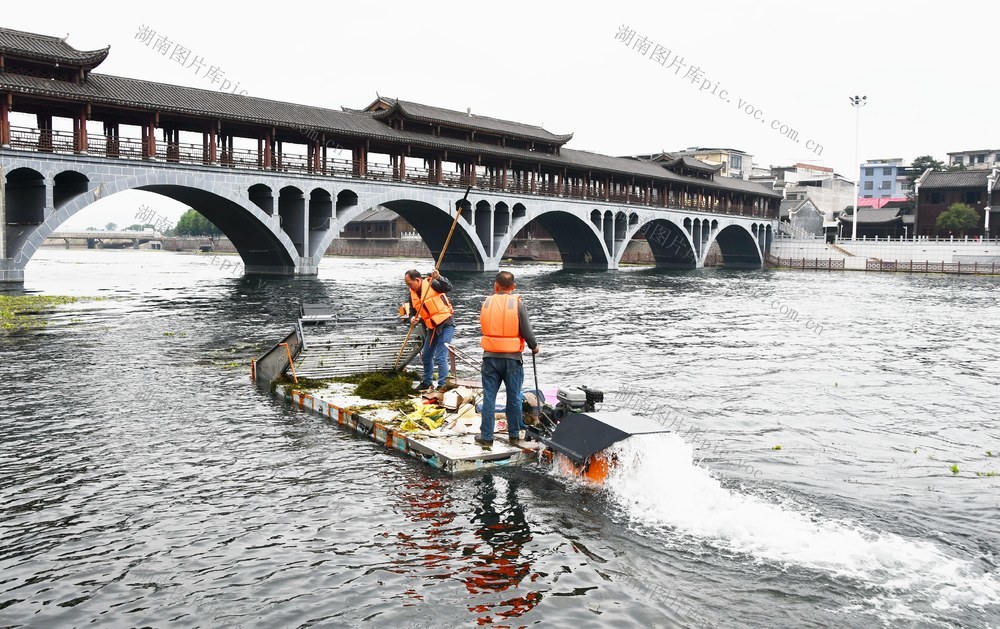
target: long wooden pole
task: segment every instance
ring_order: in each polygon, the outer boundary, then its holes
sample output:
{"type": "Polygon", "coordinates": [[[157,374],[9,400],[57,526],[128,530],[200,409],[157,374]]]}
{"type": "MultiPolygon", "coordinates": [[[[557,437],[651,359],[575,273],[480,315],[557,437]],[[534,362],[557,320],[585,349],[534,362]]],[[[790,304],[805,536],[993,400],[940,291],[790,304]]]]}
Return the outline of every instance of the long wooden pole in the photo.
{"type": "MultiPolygon", "coordinates": [[[[437,271],[440,267],[456,227],[465,202],[471,190],[471,186],[468,186],[462,200],[456,203],[457,210],[444,244],[435,265],[434,270],[437,271]]],[[[411,320],[410,327],[396,358],[393,369],[398,369],[399,362],[414,328],[416,324],[416,320],[411,320]]],[[[426,288],[431,282],[427,282],[422,289],[420,299],[422,308],[426,293],[426,288]]]]}

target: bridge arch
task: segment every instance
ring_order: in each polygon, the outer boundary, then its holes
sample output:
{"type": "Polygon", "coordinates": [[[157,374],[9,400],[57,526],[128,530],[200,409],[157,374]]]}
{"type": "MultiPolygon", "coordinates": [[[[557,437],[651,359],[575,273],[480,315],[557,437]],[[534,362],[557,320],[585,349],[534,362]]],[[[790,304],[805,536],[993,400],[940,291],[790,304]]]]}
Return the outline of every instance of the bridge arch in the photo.
{"type": "MultiPolygon", "coordinates": [[[[338,197],[335,225],[323,237],[311,253],[314,264],[318,265],[325,251],[348,223],[367,210],[381,206],[394,211],[413,226],[436,260],[442,249],[454,219],[454,212],[449,210],[457,202],[448,191],[430,191],[407,189],[359,198],[352,190],[342,190],[338,197]]],[[[458,221],[442,265],[444,269],[479,271],[484,269],[489,255],[486,250],[489,245],[481,241],[472,222],[474,218],[471,203],[466,200],[463,205],[462,220],[458,221]]]]}
{"type": "Polygon", "coordinates": [[[478,239],[482,244],[487,256],[489,251],[492,248],[493,218],[494,208],[489,201],[484,199],[477,202],[473,216],[473,221],[478,239]]]}
{"type": "Polygon", "coordinates": [[[46,186],[45,177],[39,171],[26,167],[17,167],[6,173],[5,196],[6,220],[9,225],[35,225],[43,222],[46,202],[46,186]]]}
{"type": "Polygon", "coordinates": [[[72,170],[67,170],[56,174],[53,180],[53,204],[55,208],[59,208],[73,198],[86,192],[89,188],[90,181],[88,177],[79,172],[72,170]]]}
{"type": "Polygon", "coordinates": [[[538,221],[550,235],[558,248],[564,268],[601,269],[608,270],[611,257],[603,240],[603,234],[593,222],[565,210],[557,209],[544,210],[530,215],[526,213],[518,217],[517,208],[522,204],[516,204],[513,222],[508,232],[498,243],[496,249],[498,258],[504,254],[516,234],[533,221],[538,221]]]}
{"type": "Polygon", "coordinates": [[[308,234],[309,250],[306,254],[310,257],[314,256],[323,237],[333,227],[333,215],[334,211],[333,196],[331,192],[318,186],[310,192],[308,203],[308,234]]]}
{"type": "Polygon", "coordinates": [[[731,224],[721,229],[715,236],[714,241],[718,244],[723,260],[723,266],[730,268],[761,268],[763,264],[763,257],[755,233],[758,227],[756,223],[748,227],[738,224],[731,224]]]}
{"type": "Polygon", "coordinates": [[[656,268],[672,268],[693,269],[698,267],[699,259],[691,232],[692,220],[686,217],[681,225],[666,217],[655,217],[642,221],[637,217],[636,223],[629,225],[624,242],[616,256],[616,263],[620,262],[627,244],[636,234],[641,232],[650,248],[656,268]]]}
{"type": "MultiPolygon", "coordinates": [[[[358,206],[359,200],[357,193],[349,189],[343,189],[336,196],[336,217],[341,226],[345,225],[350,219],[342,221],[341,217],[350,210],[358,206]]],[[[325,251],[325,247],[322,249],[325,251]]]]}
{"type": "MultiPolygon", "coordinates": [[[[243,189],[230,184],[221,184],[210,178],[190,184],[183,175],[164,169],[151,170],[147,173],[126,177],[115,177],[104,183],[90,182],[91,187],[67,200],[46,219],[39,215],[33,221],[33,229],[24,231],[20,239],[9,244],[16,268],[23,270],[35,252],[60,224],[95,202],[126,190],[141,190],[157,193],[185,204],[200,212],[230,239],[240,255],[248,273],[286,275],[296,273],[300,264],[294,244],[281,230],[276,221],[255,204],[247,202],[243,189]]],[[[6,174],[9,195],[12,175],[15,195],[20,195],[20,182],[31,182],[30,195],[7,207],[19,213],[25,212],[22,201],[29,200],[28,209],[35,212],[38,199],[44,199],[44,188],[39,192],[37,185],[40,174],[30,169],[16,168],[6,174]],[[34,173],[30,178],[18,171],[34,173]]],[[[79,178],[69,177],[66,185],[79,185],[79,178]]],[[[37,212],[44,214],[44,205],[37,212]]]]}
{"type": "Polygon", "coordinates": [[[272,188],[266,185],[257,183],[248,188],[248,194],[249,200],[253,203],[269,216],[274,214],[274,198],[272,188]]]}
{"type": "MultiPolygon", "coordinates": [[[[435,260],[439,257],[454,223],[455,228],[448,246],[447,252],[442,262],[442,268],[454,270],[480,271],[485,268],[486,253],[471,223],[464,220],[455,221],[452,214],[429,202],[410,199],[399,199],[383,202],[381,205],[397,213],[413,226],[429,249],[435,260]]],[[[463,209],[462,216],[472,215],[471,210],[463,209]]]]}
{"type": "Polygon", "coordinates": [[[489,243],[489,250],[486,252],[492,257],[498,257],[504,252],[497,249],[510,230],[512,221],[512,213],[510,208],[507,203],[501,201],[496,203],[494,210],[494,219],[493,242],[489,243]]]}
{"type": "Polygon", "coordinates": [[[305,255],[304,247],[305,239],[306,198],[303,190],[296,185],[286,185],[279,190],[278,209],[279,224],[282,230],[287,234],[294,245],[299,256],[305,255]]]}

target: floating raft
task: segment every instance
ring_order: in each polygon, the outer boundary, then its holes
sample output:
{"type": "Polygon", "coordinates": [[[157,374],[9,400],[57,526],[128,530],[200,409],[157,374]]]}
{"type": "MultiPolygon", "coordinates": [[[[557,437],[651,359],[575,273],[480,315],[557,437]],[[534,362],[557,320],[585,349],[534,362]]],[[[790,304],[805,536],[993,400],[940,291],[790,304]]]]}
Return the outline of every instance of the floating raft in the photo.
{"type": "MultiPolygon", "coordinates": [[[[352,431],[445,472],[454,474],[501,466],[564,460],[578,474],[601,483],[613,462],[601,453],[613,444],[635,435],[669,432],[669,428],[630,414],[595,412],[595,405],[603,400],[603,393],[585,387],[566,391],[558,390],[554,397],[560,400],[556,406],[541,410],[540,423],[526,430],[535,440],[510,445],[499,413],[493,445],[488,449],[474,442],[482,419],[475,409],[475,401],[483,396],[475,382],[457,381],[470,395],[453,410],[428,423],[424,414],[411,416],[396,403],[379,402],[354,396],[355,385],[332,380],[339,376],[402,369],[418,355],[423,340],[417,335],[407,335],[409,326],[396,320],[355,320],[339,318],[322,304],[304,304],[297,328],[253,363],[253,378],[260,384],[272,385],[274,392],[300,408],[327,417],[352,431]],[[309,383],[297,384],[298,377],[309,378],[309,383]]],[[[424,409],[424,397],[415,394],[410,399],[410,407],[424,409]]]]}
{"type": "MultiPolygon", "coordinates": [[[[474,405],[466,404],[455,411],[446,412],[440,427],[433,430],[404,430],[400,428],[406,420],[406,412],[392,409],[389,403],[363,399],[351,394],[354,384],[331,382],[318,389],[300,390],[293,384],[278,384],[275,391],[295,406],[331,419],[340,425],[387,447],[448,473],[455,474],[499,466],[514,465],[536,462],[545,446],[536,442],[527,442],[520,446],[510,446],[505,436],[497,435],[491,449],[486,449],[472,441],[478,433],[481,417],[474,410],[474,405]]],[[[424,400],[417,395],[409,399],[418,409],[424,400]]]]}
{"type": "MultiPolygon", "coordinates": [[[[356,385],[333,381],[334,377],[377,371],[388,371],[408,365],[420,351],[423,339],[416,331],[403,346],[409,327],[398,320],[357,320],[336,318],[324,305],[304,304],[298,326],[267,352],[254,362],[254,379],[262,385],[274,383],[274,392],[298,407],[331,419],[340,425],[372,440],[448,473],[458,473],[505,465],[529,463],[536,460],[544,446],[536,442],[525,443],[522,447],[509,445],[505,433],[497,436],[491,448],[487,450],[472,440],[479,432],[481,416],[475,412],[474,399],[482,397],[481,390],[473,389],[473,404],[465,403],[453,412],[445,411],[440,425],[436,429],[412,430],[413,422],[407,423],[407,413],[397,409],[400,404],[369,400],[352,395],[356,385]],[[307,377],[311,381],[309,388],[284,381],[307,377]],[[318,379],[323,386],[313,386],[318,379]]],[[[415,393],[409,401],[416,408],[422,408],[424,399],[415,393]]]]}

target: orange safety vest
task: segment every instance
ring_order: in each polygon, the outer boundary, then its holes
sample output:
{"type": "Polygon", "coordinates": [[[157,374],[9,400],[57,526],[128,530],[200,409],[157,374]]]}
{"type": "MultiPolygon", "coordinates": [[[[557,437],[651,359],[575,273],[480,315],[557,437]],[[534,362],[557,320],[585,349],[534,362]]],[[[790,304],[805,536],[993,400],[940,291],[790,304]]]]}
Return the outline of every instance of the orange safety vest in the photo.
{"type": "Polygon", "coordinates": [[[482,333],[481,344],[483,351],[497,353],[522,353],[526,342],[519,336],[519,320],[518,307],[521,296],[508,293],[497,293],[487,298],[483,303],[480,320],[482,333]]]}
{"type": "Polygon", "coordinates": [[[453,315],[453,308],[445,294],[434,290],[427,278],[422,279],[421,291],[426,295],[422,305],[420,295],[410,288],[411,302],[427,328],[432,329],[453,315]]]}

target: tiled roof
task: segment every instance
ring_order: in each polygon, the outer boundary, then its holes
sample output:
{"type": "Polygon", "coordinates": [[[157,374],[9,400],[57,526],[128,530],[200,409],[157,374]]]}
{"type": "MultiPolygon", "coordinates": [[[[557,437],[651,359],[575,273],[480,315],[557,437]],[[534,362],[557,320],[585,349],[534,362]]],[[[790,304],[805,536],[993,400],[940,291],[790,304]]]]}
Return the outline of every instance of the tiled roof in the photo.
{"type": "Polygon", "coordinates": [[[363,115],[351,114],[335,110],[231,94],[214,90],[206,90],[101,74],[91,73],[85,82],[80,84],[8,73],[0,73],[0,90],[54,96],[87,102],[153,109],[163,112],[172,112],[195,116],[252,122],[268,125],[276,124],[294,128],[305,127],[360,134],[384,129],[390,131],[385,125],[363,115]]]}
{"type": "Polygon", "coordinates": [[[710,172],[717,172],[723,168],[723,164],[710,164],[689,155],[683,155],[673,162],[665,164],[667,166],[672,166],[678,163],[684,167],[695,170],[710,172]]]}
{"type": "MultiPolygon", "coordinates": [[[[899,208],[884,208],[880,209],[868,208],[859,208],[858,215],[858,224],[878,224],[892,222],[896,221],[899,217],[899,208]]],[[[852,222],[852,216],[841,215],[840,220],[844,222],[852,222]]]]}
{"type": "Polygon", "coordinates": [[[986,154],[987,153],[1000,152],[1000,150],[992,149],[985,149],[981,150],[967,150],[963,151],[951,152],[945,153],[948,155],[964,155],[970,153],[982,153],[986,154]]]}
{"type": "Polygon", "coordinates": [[[683,167],[704,172],[713,173],[723,169],[723,164],[710,164],[690,155],[686,155],[679,153],[672,153],[662,152],[658,154],[629,156],[629,159],[633,159],[638,161],[656,163],[668,168],[679,165],[683,167]]]}
{"type": "MultiPolygon", "coordinates": [[[[921,190],[932,189],[959,188],[976,188],[985,189],[990,170],[986,169],[972,169],[968,170],[944,171],[931,171],[920,187],[921,190]]],[[[996,184],[993,189],[997,189],[996,184]]]]}
{"type": "Polygon", "coordinates": [[[383,120],[398,112],[405,118],[433,124],[440,123],[447,126],[494,133],[553,144],[561,145],[571,139],[573,134],[560,135],[552,133],[538,126],[494,118],[406,101],[381,98],[392,105],[389,109],[369,114],[379,120],[383,120]]]}
{"type": "Polygon", "coordinates": [[[392,129],[371,114],[337,110],[226,93],[101,74],[91,73],[86,81],[79,84],[0,72],[0,90],[99,104],[114,105],[167,112],[209,119],[218,119],[294,129],[303,129],[360,139],[380,140],[420,147],[440,149],[471,155],[481,154],[522,163],[541,163],[549,166],[601,171],[630,176],[648,177],[655,180],[682,183],[712,189],[730,190],[774,198],[782,196],[769,188],[752,182],[718,176],[713,180],[685,177],[666,170],[661,163],[645,162],[564,148],[557,154],[525,150],[392,129]]]}
{"type": "Polygon", "coordinates": [[[678,151],[673,152],[674,155],[679,156],[695,156],[707,153],[723,152],[728,153],[736,153],[744,156],[748,155],[745,151],[737,149],[726,148],[720,147],[721,148],[705,147],[697,147],[697,148],[678,151]]]}
{"type": "Polygon", "coordinates": [[[92,51],[80,51],[67,44],[64,38],[54,37],[19,31],[0,27],[0,54],[76,65],[95,66],[105,59],[108,54],[110,47],[92,51]]]}
{"type": "Polygon", "coordinates": [[[627,156],[622,156],[639,161],[646,161],[661,162],[666,161],[671,162],[677,159],[678,156],[676,154],[660,151],[662,152],[651,154],[643,154],[627,156]]]}
{"type": "Polygon", "coordinates": [[[389,222],[396,220],[400,216],[393,211],[377,205],[377,207],[366,210],[352,220],[351,223],[389,222]]]}
{"type": "MultiPolygon", "coordinates": [[[[557,164],[560,157],[566,158],[568,166],[572,166],[611,171],[624,174],[647,176],[658,180],[692,184],[711,188],[731,190],[750,193],[762,196],[781,198],[781,194],[767,187],[756,183],[733,178],[718,176],[711,180],[682,176],[666,169],[661,162],[643,162],[628,158],[608,156],[589,152],[562,148],[560,156],[543,156],[556,159],[557,164]]],[[[538,155],[536,152],[529,155],[538,155]]]]}

